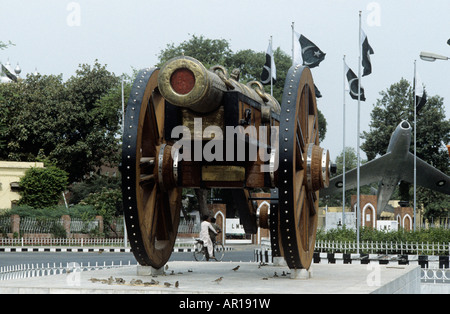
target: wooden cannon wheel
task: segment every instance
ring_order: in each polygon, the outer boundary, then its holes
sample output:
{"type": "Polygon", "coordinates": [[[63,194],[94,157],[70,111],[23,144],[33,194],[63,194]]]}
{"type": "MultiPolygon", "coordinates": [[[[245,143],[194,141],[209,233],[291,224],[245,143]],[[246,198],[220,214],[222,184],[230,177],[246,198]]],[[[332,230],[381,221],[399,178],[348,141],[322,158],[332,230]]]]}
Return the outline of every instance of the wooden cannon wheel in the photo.
{"type": "Polygon", "coordinates": [[[181,189],[173,185],[172,163],[170,151],[171,146],[165,141],[163,133],[165,102],[158,89],[157,80],[159,69],[148,69],[140,71],[133,85],[127,107],[124,125],[122,156],[122,182],[124,213],[131,247],[137,261],[142,265],[160,268],[169,260],[176,238],[180,218],[181,198],[181,189]]]}
{"type": "MultiPolygon", "coordinates": [[[[313,79],[309,68],[298,66],[290,69],[287,75],[281,107],[279,145],[278,192],[279,196],[277,221],[279,242],[281,242],[280,254],[283,255],[288,265],[292,269],[309,268],[313,257],[318,217],[318,190],[328,185],[329,175],[329,158],[328,151],[319,148],[318,116],[313,79]]],[[[274,231],[276,226],[272,226],[274,231]]]]}

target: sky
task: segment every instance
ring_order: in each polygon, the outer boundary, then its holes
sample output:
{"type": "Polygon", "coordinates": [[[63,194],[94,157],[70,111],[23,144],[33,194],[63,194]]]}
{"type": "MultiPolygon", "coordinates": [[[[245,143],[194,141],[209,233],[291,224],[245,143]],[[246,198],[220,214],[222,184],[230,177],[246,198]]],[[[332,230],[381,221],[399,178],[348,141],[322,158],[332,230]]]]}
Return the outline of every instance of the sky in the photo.
{"type": "Polygon", "coordinates": [[[131,74],[133,70],[154,66],[157,62],[157,55],[170,43],[179,44],[195,35],[213,39],[224,39],[228,41],[233,52],[246,49],[265,52],[271,35],[274,49],[279,47],[291,56],[292,34],[291,26],[294,21],[295,30],[313,41],[327,55],[320,66],[312,69],[313,78],[323,97],[318,100],[318,106],[327,120],[327,135],[321,146],[329,149],[332,160],[343,151],[343,104],[345,98],[346,108],[346,146],[357,148],[357,102],[343,92],[344,77],[343,56],[351,69],[357,74],[359,49],[358,30],[360,10],[362,26],[375,53],[371,56],[373,73],[361,79],[367,100],[361,103],[361,131],[369,131],[370,114],[381,92],[402,78],[412,82],[414,75],[414,60],[417,60],[417,70],[429,96],[438,95],[444,97],[446,116],[450,118],[450,61],[425,62],[418,57],[422,50],[450,56],[450,46],[446,44],[450,36],[450,0],[319,0],[315,1],[295,0],[171,0],[83,0],[75,1],[53,0],[1,0],[0,21],[0,41],[6,42],[11,41],[16,45],[0,52],[0,62],[5,63],[9,61],[14,68],[18,62],[22,70],[21,76],[37,71],[42,74],[62,74],[64,81],[74,75],[79,65],[85,63],[93,65],[96,59],[117,75],[124,73],[131,74]]]}

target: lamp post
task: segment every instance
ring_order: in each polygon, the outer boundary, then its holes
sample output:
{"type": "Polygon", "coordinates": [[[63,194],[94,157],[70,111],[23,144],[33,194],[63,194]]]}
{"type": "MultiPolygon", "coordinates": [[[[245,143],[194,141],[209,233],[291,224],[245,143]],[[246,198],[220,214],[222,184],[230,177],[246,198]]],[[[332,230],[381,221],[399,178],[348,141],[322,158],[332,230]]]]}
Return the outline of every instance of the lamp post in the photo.
{"type": "MultiPolygon", "coordinates": [[[[441,55],[429,52],[421,52],[420,54],[420,58],[425,61],[430,62],[434,62],[437,60],[449,60],[450,58],[446,56],[441,55]]],[[[414,137],[414,153],[415,157],[414,162],[414,180],[416,180],[416,106],[414,109],[415,123],[414,132],[415,130],[414,137]]],[[[414,182],[414,212],[415,214],[416,190],[416,182],[414,182]]],[[[450,45],[450,38],[447,42],[448,45],[450,45]]],[[[447,146],[448,150],[449,148],[449,156],[450,154],[450,149],[448,145],[447,146]]],[[[415,76],[416,74],[416,68],[415,68],[414,73],[415,76]]],[[[414,95],[414,101],[416,98],[414,93],[414,95]]],[[[416,63],[414,63],[414,66],[416,67],[416,63]]],[[[414,228],[415,226],[415,221],[414,223],[414,228]]]]}
{"type": "MultiPolygon", "coordinates": [[[[420,58],[425,61],[433,62],[437,60],[449,60],[449,57],[440,55],[434,53],[428,52],[421,52],[420,54],[420,58]]],[[[450,39],[449,40],[450,42],[450,39]]]]}

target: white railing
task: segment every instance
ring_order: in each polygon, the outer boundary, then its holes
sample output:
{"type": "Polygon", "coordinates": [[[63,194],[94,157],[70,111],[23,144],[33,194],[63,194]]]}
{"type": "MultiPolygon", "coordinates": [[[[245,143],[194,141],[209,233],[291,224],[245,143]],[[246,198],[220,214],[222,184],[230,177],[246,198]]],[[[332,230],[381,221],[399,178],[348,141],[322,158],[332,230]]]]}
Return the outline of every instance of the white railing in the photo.
{"type": "MultiPolygon", "coordinates": [[[[428,255],[450,255],[450,243],[438,242],[439,243],[429,242],[395,242],[361,241],[359,244],[359,251],[362,253],[368,253],[375,254],[373,253],[390,254],[405,254],[428,255]]],[[[317,240],[315,246],[315,250],[321,252],[327,252],[331,253],[335,252],[346,253],[357,253],[358,245],[356,241],[331,241],[317,240]]]]}
{"type": "Polygon", "coordinates": [[[58,246],[71,247],[97,246],[114,247],[124,247],[124,238],[25,238],[0,238],[0,247],[8,247],[41,246],[60,247],[58,246]]]}
{"type": "Polygon", "coordinates": [[[450,269],[446,268],[421,268],[421,281],[425,283],[445,283],[449,284],[450,282],[450,269]]]}
{"type": "Polygon", "coordinates": [[[27,278],[39,277],[52,275],[67,274],[74,272],[90,271],[123,267],[124,266],[132,266],[137,264],[132,265],[130,260],[127,264],[123,264],[121,260],[119,264],[114,264],[114,261],[108,266],[105,261],[103,264],[96,263],[91,265],[90,261],[86,264],[72,263],[66,263],[64,267],[62,263],[57,264],[53,262],[52,266],[50,263],[44,264],[25,264],[5,266],[0,266],[0,281],[27,278]]]}

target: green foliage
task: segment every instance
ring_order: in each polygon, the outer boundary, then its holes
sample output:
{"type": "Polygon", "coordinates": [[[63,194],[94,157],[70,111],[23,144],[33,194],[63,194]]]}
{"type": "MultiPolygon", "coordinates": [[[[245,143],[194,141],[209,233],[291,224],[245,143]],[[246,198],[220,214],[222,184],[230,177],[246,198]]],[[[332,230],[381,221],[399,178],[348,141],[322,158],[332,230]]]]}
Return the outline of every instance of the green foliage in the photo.
{"type": "MultiPolygon", "coordinates": [[[[119,158],[119,141],[117,135],[120,130],[121,110],[121,90],[118,77],[111,73],[96,61],[93,66],[83,64],[67,82],[63,82],[62,75],[28,75],[25,79],[13,84],[0,84],[0,144],[7,148],[0,150],[0,159],[18,161],[34,161],[38,158],[44,158],[47,162],[57,166],[68,173],[70,182],[78,180],[103,165],[117,165],[119,158]]],[[[126,90],[129,94],[128,84],[126,90]]]]}
{"type": "MultiPolygon", "coordinates": [[[[372,228],[362,227],[360,230],[360,241],[387,242],[416,242],[421,243],[423,242],[446,243],[450,242],[450,229],[438,228],[421,229],[414,231],[405,231],[402,229],[395,231],[388,232],[377,230],[372,228]]],[[[320,229],[317,232],[316,240],[351,242],[356,241],[356,231],[352,229],[344,228],[332,229],[327,232],[320,229]]]]}
{"type": "Polygon", "coordinates": [[[9,41],[6,43],[2,41],[0,41],[0,50],[3,50],[9,47],[10,46],[15,46],[15,44],[14,44],[10,41],[9,41]]]}
{"type": "Polygon", "coordinates": [[[217,64],[224,65],[232,54],[232,52],[227,41],[223,39],[208,39],[203,37],[203,34],[199,37],[193,34],[191,39],[183,42],[176,46],[174,43],[168,44],[165,49],[160,51],[159,57],[159,62],[157,66],[160,66],[172,58],[183,55],[190,56],[202,61],[207,68],[217,64]]]}
{"type": "Polygon", "coordinates": [[[74,183],[70,188],[71,196],[69,202],[71,204],[77,204],[84,200],[88,195],[92,193],[96,193],[100,192],[103,188],[110,189],[121,189],[121,176],[94,175],[81,182],[74,183]]]}
{"type": "Polygon", "coordinates": [[[45,218],[58,219],[65,215],[69,215],[73,218],[79,218],[85,220],[90,220],[95,218],[96,214],[94,210],[93,206],[84,204],[79,204],[72,206],[68,209],[64,206],[60,205],[42,208],[36,208],[26,205],[20,205],[16,206],[11,209],[4,210],[5,213],[1,216],[8,217],[14,215],[18,215],[23,218],[27,217],[32,218],[45,218]]]}
{"type": "Polygon", "coordinates": [[[20,190],[21,198],[18,204],[27,205],[36,208],[42,208],[52,206],[57,204],[61,197],[61,193],[66,189],[68,182],[68,177],[66,172],[54,166],[52,166],[45,168],[30,168],[21,179],[20,182],[21,192],[20,190]]]}
{"type": "Polygon", "coordinates": [[[103,216],[104,220],[109,222],[112,218],[117,216],[122,210],[122,193],[120,189],[114,189],[102,188],[101,191],[90,193],[80,204],[85,204],[92,205],[94,210],[97,215],[103,216]]]}

